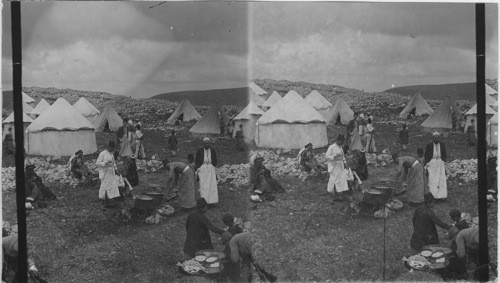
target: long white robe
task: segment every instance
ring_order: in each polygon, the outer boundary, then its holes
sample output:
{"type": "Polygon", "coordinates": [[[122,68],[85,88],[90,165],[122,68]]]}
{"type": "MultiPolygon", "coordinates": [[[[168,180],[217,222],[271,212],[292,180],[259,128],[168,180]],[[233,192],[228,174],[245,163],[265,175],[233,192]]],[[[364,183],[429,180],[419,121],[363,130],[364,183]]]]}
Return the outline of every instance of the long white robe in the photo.
{"type": "Polygon", "coordinates": [[[118,185],[115,174],[116,166],[113,154],[111,154],[108,150],[104,150],[104,151],[100,153],[96,162],[99,172],[99,177],[101,181],[99,192],[99,199],[105,199],[106,194],[109,199],[115,198],[120,196],[118,185]]]}
{"type": "Polygon", "coordinates": [[[208,204],[213,204],[218,203],[218,192],[216,174],[215,168],[212,164],[211,157],[211,149],[204,149],[204,161],[198,170],[199,182],[200,197],[204,198],[208,204]]]}
{"type": "Polygon", "coordinates": [[[429,191],[433,194],[434,198],[438,199],[447,198],[447,184],[445,167],[444,162],[441,158],[440,144],[434,144],[433,157],[426,165],[428,173],[429,178],[428,179],[428,183],[429,191]]]}
{"type": "Polygon", "coordinates": [[[328,147],[325,157],[328,164],[328,171],[330,174],[330,176],[327,187],[327,191],[331,193],[339,193],[348,190],[348,186],[346,178],[344,171],[344,161],[345,161],[343,149],[335,143],[328,147]]]}

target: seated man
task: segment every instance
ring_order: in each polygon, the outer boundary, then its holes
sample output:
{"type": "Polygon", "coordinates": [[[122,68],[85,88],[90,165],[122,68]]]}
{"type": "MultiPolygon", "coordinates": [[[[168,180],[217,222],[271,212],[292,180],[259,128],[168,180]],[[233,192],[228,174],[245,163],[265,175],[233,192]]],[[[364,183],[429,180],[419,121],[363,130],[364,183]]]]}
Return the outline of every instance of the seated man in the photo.
{"type": "Polygon", "coordinates": [[[257,157],[254,162],[250,169],[250,182],[253,187],[252,188],[253,192],[262,195],[269,200],[275,199],[272,195],[274,193],[280,193],[284,192],[284,190],[280,183],[271,176],[271,173],[263,164],[264,159],[261,157],[257,157]]]}
{"type": "Polygon", "coordinates": [[[78,150],[75,154],[70,160],[70,173],[72,177],[81,180],[83,176],[86,180],[90,177],[89,174],[89,170],[85,164],[84,161],[83,156],[83,152],[82,150],[78,150]]]}
{"type": "Polygon", "coordinates": [[[313,169],[315,174],[319,174],[320,172],[319,168],[320,169],[324,169],[318,163],[317,159],[314,157],[313,146],[310,142],[299,152],[298,158],[301,169],[307,172],[311,172],[313,169]]]}
{"type": "Polygon", "coordinates": [[[26,190],[26,197],[28,201],[33,202],[39,200],[39,199],[50,200],[56,199],[56,196],[52,193],[50,189],[44,185],[41,178],[35,173],[34,168],[35,170],[35,165],[26,165],[25,175],[26,183],[25,182],[26,190]]]}
{"type": "Polygon", "coordinates": [[[453,262],[454,266],[450,266],[454,271],[458,271],[459,275],[463,275],[467,269],[468,265],[472,264],[474,268],[474,280],[477,276],[477,267],[479,256],[478,252],[479,244],[479,228],[477,225],[476,227],[468,228],[459,231],[458,228],[454,227],[450,229],[448,234],[450,238],[455,245],[453,247],[456,254],[456,258],[457,260],[453,262]]]}

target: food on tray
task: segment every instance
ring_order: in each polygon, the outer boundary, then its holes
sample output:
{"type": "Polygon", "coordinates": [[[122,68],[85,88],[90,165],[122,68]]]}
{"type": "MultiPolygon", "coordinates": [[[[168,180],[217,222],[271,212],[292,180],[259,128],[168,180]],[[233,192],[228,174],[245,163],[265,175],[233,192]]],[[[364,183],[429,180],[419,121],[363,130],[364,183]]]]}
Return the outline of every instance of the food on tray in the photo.
{"type": "Polygon", "coordinates": [[[428,250],[424,250],[419,254],[425,257],[428,257],[432,255],[432,251],[428,250]]]}
{"type": "Polygon", "coordinates": [[[445,258],[444,257],[436,259],[436,263],[444,263],[445,262],[445,258]]]}
{"type": "Polygon", "coordinates": [[[214,268],[218,268],[220,266],[219,262],[214,263],[210,264],[210,267],[214,268]]]}
{"type": "Polygon", "coordinates": [[[443,256],[444,253],[442,252],[438,252],[440,251],[433,253],[432,256],[434,258],[438,258],[442,256],[443,256]]]}
{"type": "Polygon", "coordinates": [[[217,260],[217,257],[210,257],[206,259],[207,264],[208,263],[211,263],[217,260]]]}
{"type": "Polygon", "coordinates": [[[424,268],[426,266],[430,266],[431,264],[427,259],[419,254],[415,255],[413,255],[408,258],[403,258],[404,261],[408,262],[411,268],[420,269],[424,268]]]}
{"type": "Polygon", "coordinates": [[[187,272],[193,274],[203,270],[205,270],[205,268],[200,263],[195,260],[189,260],[182,263],[182,268],[187,272]]]}
{"type": "Polygon", "coordinates": [[[205,261],[207,257],[203,255],[199,255],[194,258],[194,259],[199,262],[201,262],[205,261]]]}

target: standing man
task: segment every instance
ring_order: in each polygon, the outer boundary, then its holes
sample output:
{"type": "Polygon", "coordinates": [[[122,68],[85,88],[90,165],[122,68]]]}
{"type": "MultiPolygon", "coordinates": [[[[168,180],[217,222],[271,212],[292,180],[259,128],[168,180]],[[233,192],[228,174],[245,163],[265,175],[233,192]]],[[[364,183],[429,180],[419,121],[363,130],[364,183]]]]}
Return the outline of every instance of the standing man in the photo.
{"type": "Polygon", "coordinates": [[[215,205],[218,201],[218,192],[216,174],[215,169],[217,165],[217,156],[215,151],[210,145],[210,140],[207,136],[203,140],[203,147],[198,150],[196,154],[195,162],[197,175],[199,176],[199,185],[200,197],[205,199],[209,205],[215,205]]]}
{"type": "Polygon", "coordinates": [[[235,137],[237,144],[237,145],[239,151],[244,151],[245,149],[245,144],[243,130],[243,126],[240,124],[238,129],[236,133],[235,132],[235,137]]]}
{"type": "Polygon", "coordinates": [[[346,130],[348,138],[349,145],[349,149],[351,152],[357,150],[357,151],[361,150],[362,147],[361,140],[359,133],[359,125],[358,114],[359,113],[355,112],[353,118],[348,124],[346,130]]]}
{"type": "Polygon", "coordinates": [[[115,198],[120,197],[120,195],[116,178],[116,171],[117,169],[113,153],[114,153],[115,149],[115,144],[113,141],[109,141],[107,149],[100,153],[96,162],[99,172],[99,178],[101,181],[99,192],[99,197],[102,201],[105,207],[109,207],[108,200],[115,198]]]}
{"type": "Polygon", "coordinates": [[[446,201],[447,195],[447,187],[445,165],[447,155],[446,154],[446,150],[444,144],[440,143],[439,138],[439,132],[433,132],[434,141],[430,143],[426,146],[424,157],[428,176],[428,182],[429,190],[433,195],[436,200],[440,202],[446,201]]]}
{"type": "Polygon", "coordinates": [[[471,123],[467,128],[467,135],[468,145],[471,146],[475,146],[477,143],[476,132],[474,118],[473,120],[472,118],[471,123]]]}
{"type": "Polygon", "coordinates": [[[132,119],[129,119],[128,121],[127,128],[129,135],[129,139],[130,145],[132,152],[135,152],[135,136],[136,128],[134,124],[132,119]]]}
{"type": "Polygon", "coordinates": [[[344,152],[341,146],[345,143],[345,139],[343,135],[339,135],[336,142],[329,147],[326,153],[325,157],[327,161],[328,165],[328,172],[330,173],[330,177],[328,182],[327,189],[328,192],[333,194],[333,200],[340,200],[336,195],[348,190],[348,186],[346,178],[344,171],[345,167],[345,161],[344,152]]]}
{"type": "Polygon", "coordinates": [[[175,130],[173,130],[170,137],[169,136],[168,143],[170,151],[172,157],[175,157],[177,154],[178,145],[178,141],[177,139],[175,130]]]}
{"type": "Polygon", "coordinates": [[[188,210],[196,207],[196,197],[195,188],[196,190],[194,174],[192,170],[189,166],[184,163],[180,162],[170,162],[165,165],[165,167],[169,172],[167,183],[171,183],[173,189],[177,185],[179,189],[179,204],[182,210],[188,210]]]}
{"type": "Polygon", "coordinates": [[[9,126],[8,133],[5,135],[4,140],[6,148],[7,154],[14,154],[15,152],[15,147],[13,135],[11,126],[10,128],[9,126]]]}
{"type": "Polygon", "coordinates": [[[425,188],[424,183],[424,169],[422,164],[415,158],[411,156],[401,156],[400,158],[396,152],[393,156],[393,161],[400,166],[400,169],[396,176],[396,182],[402,181],[407,177],[407,201],[411,206],[415,206],[423,204],[424,200],[424,193],[425,188]]]}
{"type": "Polygon", "coordinates": [[[186,238],[183,251],[184,251],[184,256],[186,259],[193,258],[197,251],[207,249],[213,249],[213,246],[209,231],[209,230],[220,235],[225,231],[218,228],[213,225],[208,219],[205,215],[207,208],[207,203],[204,198],[201,198],[196,201],[197,205],[197,210],[189,215],[186,221],[186,238]]]}

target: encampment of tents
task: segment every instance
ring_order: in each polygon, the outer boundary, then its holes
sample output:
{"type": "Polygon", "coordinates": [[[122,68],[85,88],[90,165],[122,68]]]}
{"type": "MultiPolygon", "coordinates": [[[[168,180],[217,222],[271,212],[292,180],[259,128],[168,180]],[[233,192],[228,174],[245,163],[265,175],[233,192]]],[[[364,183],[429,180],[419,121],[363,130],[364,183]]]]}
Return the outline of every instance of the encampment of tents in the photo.
{"type": "MultiPolygon", "coordinates": [[[[15,136],[14,116],[14,112],[13,112],[2,122],[3,134],[3,138],[8,133],[8,129],[12,127],[12,133],[14,138],[15,136]]],[[[23,132],[25,132],[27,127],[34,121],[30,116],[23,112],[23,132]]]]}
{"type": "Polygon", "coordinates": [[[408,103],[404,109],[400,112],[399,117],[403,118],[407,118],[409,114],[413,112],[414,116],[419,116],[427,114],[431,115],[434,111],[427,103],[420,93],[416,93],[408,103]]]}
{"type": "Polygon", "coordinates": [[[233,132],[233,138],[239,129],[240,125],[242,125],[243,134],[246,139],[250,140],[254,139],[257,120],[265,113],[254,103],[250,101],[249,105],[244,108],[233,120],[235,122],[235,126],[233,132]]]}
{"type": "Polygon", "coordinates": [[[279,93],[275,91],[273,91],[273,92],[269,98],[267,99],[263,105],[263,110],[266,111],[270,108],[275,104],[282,100],[281,94],[280,96],[279,93]]]}
{"type": "Polygon", "coordinates": [[[46,100],[42,98],[41,100],[36,106],[29,114],[34,116],[36,117],[40,115],[47,109],[51,106],[50,105],[46,100]]]}
{"type": "Polygon", "coordinates": [[[182,121],[187,122],[191,121],[200,120],[202,117],[195,109],[188,99],[183,99],[181,103],[172,114],[168,119],[167,122],[169,124],[175,124],[178,118],[182,115],[182,121]]]}
{"type": "Polygon", "coordinates": [[[223,130],[226,127],[230,120],[229,118],[222,108],[216,104],[212,106],[196,124],[189,130],[193,136],[198,137],[216,137],[222,134],[224,134],[223,130]]]}
{"type": "MultiPolygon", "coordinates": [[[[467,132],[467,128],[472,124],[472,120],[474,120],[474,127],[477,133],[477,104],[475,104],[471,109],[464,114],[464,115],[466,119],[464,128],[464,132],[467,132]]],[[[487,105],[486,106],[485,110],[486,118],[486,122],[488,122],[496,113],[492,108],[487,105]]]]}
{"type": "Polygon", "coordinates": [[[325,118],[325,119],[329,117],[331,109],[332,109],[333,105],[323,96],[316,90],[313,90],[310,94],[305,97],[305,101],[306,101],[325,118]]]}
{"type": "Polygon", "coordinates": [[[308,143],[312,143],[314,148],[324,147],[328,144],[325,118],[304,100],[297,92],[292,90],[280,101],[258,119],[255,137],[256,145],[259,147],[272,148],[299,149],[303,147],[308,143]]]}
{"type": "Polygon", "coordinates": [[[439,132],[445,132],[450,131],[457,126],[456,124],[460,119],[460,111],[454,102],[453,103],[448,96],[441,104],[438,108],[436,108],[432,114],[421,124],[423,131],[432,132],[436,131],[439,132]]]}
{"type": "Polygon", "coordinates": [[[82,150],[84,154],[91,154],[97,152],[97,147],[94,126],[83,116],[79,113],[63,98],[58,98],[55,102],[34,121],[28,127],[25,134],[26,140],[25,145],[27,154],[50,156],[72,156],[77,150],[82,150]]]}
{"type": "Polygon", "coordinates": [[[96,132],[111,131],[117,131],[119,127],[123,126],[123,121],[122,119],[118,114],[111,106],[108,105],[107,104],[105,108],[100,115],[95,118],[92,122],[96,132]]]}
{"type": "Polygon", "coordinates": [[[86,99],[82,96],[73,106],[76,110],[86,118],[91,121],[95,119],[100,113],[100,111],[86,99]]]}
{"type": "Polygon", "coordinates": [[[490,146],[497,147],[498,145],[498,116],[497,112],[494,116],[489,119],[487,127],[487,137],[488,145],[490,146]]]}
{"type": "Polygon", "coordinates": [[[261,96],[267,95],[267,92],[264,90],[259,86],[253,82],[250,82],[249,85],[249,89],[255,93],[256,95],[261,96]]]}
{"type": "Polygon", "coordinates": [[[345,101],[340,97],[338,97],[335,103],[335,104],[329,112],[326,117],[327,124],[336,124],[340,123],[346,125],[353,119],[354,112],[353,111],[345,101]]]}

